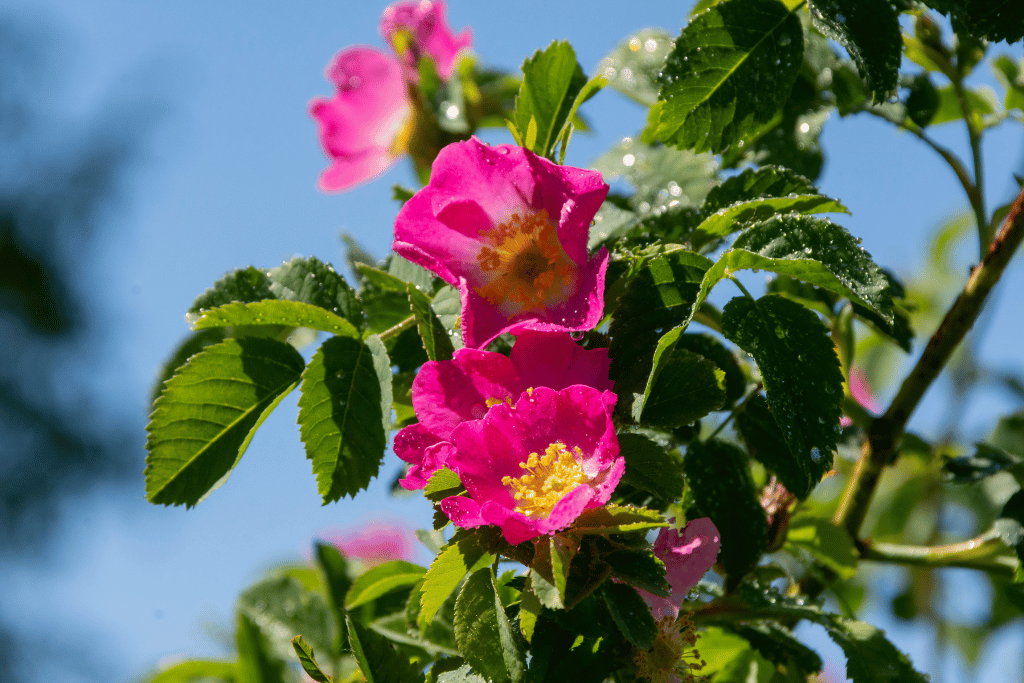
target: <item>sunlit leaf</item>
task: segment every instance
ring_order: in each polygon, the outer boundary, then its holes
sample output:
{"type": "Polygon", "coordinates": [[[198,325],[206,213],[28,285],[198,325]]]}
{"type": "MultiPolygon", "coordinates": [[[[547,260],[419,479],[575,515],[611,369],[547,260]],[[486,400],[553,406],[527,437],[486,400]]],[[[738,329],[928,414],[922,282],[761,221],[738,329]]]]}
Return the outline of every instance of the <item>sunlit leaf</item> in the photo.
{"type": "Polygon", "coordinates": [[[551,156],[558,134],[567,120],[577,96],[588,81],[577,61],[575,53],[569,42],[555,41],[544,50],[536,52],[522,64],[523,80],[516,100],[515,123],[522,135],[527,136],[531,126],[535,129],[533,144],[524,145],[541,156],[551,156]]]}
{"type": "Polygon", "coordinates": [[[802,28],[796,13],[777,0],[725,0],[694,18],[678,38],[662,72],[660,100],[665,103],[660,109],[655,135],[657,139],[682,149],[718,152],[753,135],[772,121],[785,102],[800,69],[803,46],[802,28]]]}
{"type": "Polygon", "coordinates": [[[345,609],[350,610],[358,606],[369,602],[397,588],[414,585],[422,579],[427,569],[420,566],[401,560],[392,560],[367,570],[353,582],[347,593],[345,601],[345,609]]]}
{"type": "Polygon", "coordinates": [[[297,351],[286,343],[260,338],[227,339],[208,347],[190,359],[165,386],[156,402],[148,427],[146,489],[148,500],[156,504],[193,506],[224,481],[247,448],[256,430],[278,404],[297,384],[305,363],[297,351]]]}
{"type": "Polygon", "coordinates": [[[383,345],[376,335],[363,340],[336,336],[326,341],[319,349],[302,375],[299,418],[300,433],[317,479],[318,490],[325,504],[362,490],[376,474],[383,459],[391,417],[391,375],[390,362],[383,345]]]}
{"type": "Polygon", "coordinates": [[[498,600],[493,586],[491,568],[483,568],[473,573],[463,586],[456,604],[455,628],[456,640],[468,663],[489,680],[519,683],[525,675],[525,654],[520,644],[515,639],[505,613],[498,600]]]}
{"type": "Polygon", "coordinates": [[[361,303],[355,293],[340,274],[336,272],[331,264],[322,262],[314,257],[296,257],[269,271],[271,289],[278,299],[301,302],[322,308],[349,321],[354,327],[361,331],[366,326],[366,316],[361,303]]]}
{"type": "Polygon", "coordinates": [[[324,672],[316,661],[313,648],[305,641],[301,635],[296,635],[292,640],[292,645],[302,667],[308,676],[318,683],[332,683],[332,678],[324,672]]]}
{"type": "Polygon", "coordinates": [[[197,330],[220,327],[237,326],[276,325],[295,327],[303,327],[351,337],[359,337],[359,332],[349,321],[320,307],[296,301],[272,300],[265,300],[259,302],[245,303],[237,302],[204,311],[193,321],[193,328],[197,330]]]}
{"type": "Polygon", "coordinates": [[[424,679],[421,668],[413,663],[403,654],[392,646],[387,639],[365,626],[354,620],[349,615],[347,622],[352,650],[360,669],[367,683],[421,683],[424,679]]]}

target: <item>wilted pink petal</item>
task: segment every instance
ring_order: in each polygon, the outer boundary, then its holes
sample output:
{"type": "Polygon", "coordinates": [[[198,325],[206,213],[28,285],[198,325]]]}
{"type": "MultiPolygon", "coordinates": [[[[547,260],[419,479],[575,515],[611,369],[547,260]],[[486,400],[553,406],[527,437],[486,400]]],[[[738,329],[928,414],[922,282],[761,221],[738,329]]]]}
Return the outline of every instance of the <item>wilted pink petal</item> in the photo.
{"type": "Polygon", "coordinates": [[[512,406],[528,388],[546,387],[557,390],[578,384],[591,386],[603,391],[612,389],[613,383],[608,378],[610,364],[607,349],[582,350],[566,333],[526,332],[517,339],[510,356],[472,349],[459,349],[450,361],[429,361],[422,366],[412,384],[412,401],[419,423],[404,428],[396,434],[393,448],[398,457],[411,465],[401,485],[410,490],[424,488],[431,474],[445,465],[449,451],[437,444],[445,443],[455,428],[464,421],[482,419],[491,406],[501,402],[512,406]]]}
{"type": "Polygon", "coordinates": [[[399,522],[380,520],[374,520],[354,530],[323,536],[324,540],[336,546],[346,557],[360,560],[369,567],[393,560],[402,560],[411,561],[414,557],[413,535],[409,529],[399,522]]]}
{"type": "Polygon", "coordinates": [[[470,45],[472,38],[470,30],[466,28],[456,37],[444,18],[444,2],[440,0],[433,2],[424,0],[419,2],[397,2],[386,8],[381,18],[379,29],[383,38],[390,43],[406,69],[407,78],[414,83],[418,81],[418,63],[421,56],[426,55],[434,61],[439,76],[446,81],[452,78],[459,52],[470,45]]]}
{"type": "Polygon", "coordinates": [[[465,422],[452,431],[451,440],[456,450],[448,457],[448,466],[457,472],[470,495],[445,498],[440,507],[459,526],[472,527],[488,524],[500,526],[507,541],[516,544],[567,527],[586,509],[599,507],[608,501],[624,470],[624,460],[620,455],[611,414],[615,401],[615,394],[580,385],[576,385],[559,391],[539,388],[523,394],[513,407],[503,403],[494,406],[483,419],[465,422]]]}
{"type": "Polygon", "coordinates": [[[320,188],[326,191],[344,190],[381,174],[404,152],[412,120],[412,110],[399,64],[377,49],[356,45],[338,53],[326,70],[326,77],[336,85],[336,93],[332,99],[316,98],[310,102],[310,112],[319,125],[321,145],[333,164],[320,176],[320,188]]]}
{"type": "Polygon", "coordinates": [[[689,592],[715,563],[720,547],[720,537],[717,529],[709,518],[698,518],[687,523],[681,533],[672,527],[661,529],[653,547],[655,555],[665,563],[667,578],[672,592],[669,598],[659,597],[642,590],[638,591],[651,608],[656,621],[669,617],[675,617],[689,592]]]}
{"type": "Polygon", "coordinates": [[[594,328],[602,317],[604,281],[609,254],[603,249],[591,258],[586,247],[590,223],[609,190],[598,172],[557,165],[521,147],[506,145],[491,147],[475,138],[446,146],[434,161],[429,184],[405,203],[396,220],[394,251],[427,268],[460,290],[463,340],[469,348],[481,348],[502,333],[580,331],[594,328]]]}

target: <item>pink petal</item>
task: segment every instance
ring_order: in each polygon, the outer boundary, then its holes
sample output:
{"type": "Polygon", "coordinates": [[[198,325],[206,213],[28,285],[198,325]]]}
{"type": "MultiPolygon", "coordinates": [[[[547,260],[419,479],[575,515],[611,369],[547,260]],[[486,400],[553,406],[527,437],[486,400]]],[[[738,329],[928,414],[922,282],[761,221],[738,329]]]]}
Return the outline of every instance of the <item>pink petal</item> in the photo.
{"type": "Polygon", "coordinates": [[[528,331],[574,331],[595,328],[603,314],[603,291],[608,255],[605,249],[588,258],[586,246],[589,224],[609,189],[597,172],[559,166],[524,149],[509,145],[489,147],[475,138],[445,147],[433,164],[430,183],[405,204],[396,219],[394,251],[427,268],[461,290],[463,339],[469,348],[481,348],[502,333],[528,331]],[[531,249],[540,249],[542,267],[534,272],[534,263],[518,260],[531,249]]]}
{"type": "Polygon", "coordinates": [[[681,532],[671,528],[662,528],[654,544],[654,552],[666,565],[667,577],[672,590],[672,598],[677,605],[683,602],[687,594],[700,580],[715,562],[720,548],[720,537],[717,529],[709,517],[690,520],[681,532]]]}
{"type": "Polygon", "coordinates": [[[488,408],[487,401],[512,401],[522,393],[521,383],[511,361],[503,355],[471,349],[459,349],[450,361],[429,361],[422,366],[413,383],[412,390],[413,405],[420,423],[442,438],[447,438],[455,427],[465,421],[483,418],[488,408]]]}
{"type": "Polygon", "coordinates": [[[404,29],[409,31],[414,42],[407,66],[411,78],[414,82],[418,77],[416,70],[417,53],[426,53],[436,64],[439,76],[446,81],[452,77],[460,50],[469,46],[471,42],[471,31],[465,28],[458,36],[454,36],[444,17],[444,4],[442,0],[431,1],[425,0],[420,2],[398,2],[385,9],[380,22],[380,34],[391,43],[391,37],[396,31],[404,29]]]}
{"type": "Polygon", "coordinates": [[[544,386],[557,390],[576,384],[582,384],[604,391],[613,389],[613,383],[608,377],[610,366],[608,348],[585,350],[564,333],[550,333],[525,331],[517,338],[510,354],[510,359],[523,384],[528,387],[544,386]]]}
{"type": "Polygon", "coordinates": [[[375,48],[355,46],[338,53],[327,68],[326,77],[336,85],[336,94],[332,99],[316,98],[310,102],[310,113],[319,125],[321,145],[333,164],[321,176],[320,187],[327,191],[343,190],[378,175],[388,168],[403,150],[400,138],[410,121],[412,113],[399,64],[375,48]]]}

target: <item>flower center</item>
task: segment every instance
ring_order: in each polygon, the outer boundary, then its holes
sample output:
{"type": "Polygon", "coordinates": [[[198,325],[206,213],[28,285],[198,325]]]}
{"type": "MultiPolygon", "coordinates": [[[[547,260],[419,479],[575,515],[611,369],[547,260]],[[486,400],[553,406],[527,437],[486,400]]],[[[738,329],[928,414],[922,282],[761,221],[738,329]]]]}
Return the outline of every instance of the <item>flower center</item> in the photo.
{"type": "Polygon", "coordinates": [[[582,468],[582,451],[576,446],[570,451],[564,443],[557,441],[547,447],[544,454],[531,453],[525,462],[518,465],[527,472],[518,478],[504,476],[501,483],[508,488],[517,502],[516,511],[531,517],[547,517],[558,502],[577,486],[587,480],[582,468]]]}
{"type": "Polygon", "coordinates": [[[505,314],[514,315],[523,311],[560,304],[576,289],[576,266],[565,252],[557,238],[556,227],[544,209],[523,217],[517,214],[484,235],[489,243],[480,249],[477,259],[486,283],[476,288],[476,292],[491,304],[503,306],[505,314]]]}

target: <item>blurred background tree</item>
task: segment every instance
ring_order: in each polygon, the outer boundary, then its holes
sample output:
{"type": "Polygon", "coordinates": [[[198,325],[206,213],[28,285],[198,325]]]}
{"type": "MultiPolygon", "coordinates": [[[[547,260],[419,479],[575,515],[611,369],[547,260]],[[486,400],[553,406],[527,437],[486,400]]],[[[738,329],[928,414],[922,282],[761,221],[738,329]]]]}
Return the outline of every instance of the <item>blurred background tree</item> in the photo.
{"type": "MultiPolygon", "coordinates": [[[[133,450],[135,426],[102,402],[95,387],[98,362],[107,347],[101,342],[112,328],[96,324],[111,315],[86,285],[97,276],[89,248],[121,201],[120,182],[140,158],[141,144],[158,118],[155,99],[120,91],[85,119],[69,117],[61,101],[67,62],[75,57],[59,35],[25,21],[0,16],[0,340],[0,542],[0,565],[18,556],[43,554],[62,502],[85,492],[101,482],[109,486],[133,485],[141,476],[142,463],[133,450]]],[[[34,643],[18,635],[17,624],[0,622],[0,680],[15,682],[19,659],[54,643],[34,643]]],[[[89,668],[90,656],[75,658],[89,668]]]]}

